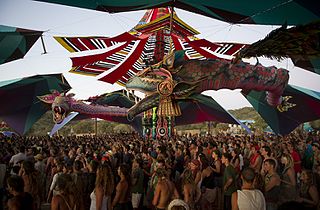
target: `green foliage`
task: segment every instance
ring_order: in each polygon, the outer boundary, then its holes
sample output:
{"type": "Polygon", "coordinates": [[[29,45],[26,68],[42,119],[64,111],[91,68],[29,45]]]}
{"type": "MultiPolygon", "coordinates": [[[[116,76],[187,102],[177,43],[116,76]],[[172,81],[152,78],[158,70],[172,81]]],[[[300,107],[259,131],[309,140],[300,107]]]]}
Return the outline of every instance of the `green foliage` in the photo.
{"type": "Polygon", "coordinates": [[[310,121],[310,125],[313,129],[317,130],[320,130],[320,120],[316,120],[311,122],[310,121]]]}
{"type": "Polygon", "coordinates": [[[42,136],[47,135],[47,133],[51,131],[51,130],[54,125],[53,118],[52,120],[52,115],[51,111],[48,111],[38,120],[26,134],[26,135],[31,136],[42,136]]]}
{"type": "Polygon", "coordinates": [[[119,124],[117,125],[113,128],[113,131],[116,133],[130,133],[135,130],[130,126],[125,124],[119,124]]]}
{"type": "MultiPolygon", "coordinates": [[[[61,135],[66,136],[70,135],[79,134],[95,134],[95,119],[84,119],[86,120],[72,121],[70,122],[58,131],[60,136],[61,135]]],[[[32,127],[28,133],[25,135],[32,136],[39,136],[48,135],[48,132],[50,132],[54,125],[54,123],[52,119],[52,115],[51,111],[49,111],[43,115],[32,127]]],[[[114,127],[115,127],[120,124],[119,123],[111,122],[103,120],[98,120],[97,123],[97,128],[98,134],[102,134],[115,132],[114,131],[114,127]]]]}

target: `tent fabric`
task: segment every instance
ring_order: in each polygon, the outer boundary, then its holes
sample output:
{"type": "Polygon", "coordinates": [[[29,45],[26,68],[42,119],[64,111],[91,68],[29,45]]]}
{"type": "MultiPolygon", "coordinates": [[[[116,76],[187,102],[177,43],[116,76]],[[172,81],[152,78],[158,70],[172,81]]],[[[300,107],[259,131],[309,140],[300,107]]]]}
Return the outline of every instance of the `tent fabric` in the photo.
{"type": "Polygon", "coordinates": [[[135,103],[135,99],[132,93],[126,93],[126,91],[124,90],[118,90],[120,91],[116,91],[109,93],[103,94],[99,96],[91,97],[86,101],[91,102],[91,104],[105,105],[112,106],[116,106],[120,107],[131,108],[135,103]],[[129,94],[129,98],[128,96],[129,94]]]}
{"type": "Polygon", "coordinates": [[[99,0],[95,1],[89,0],[37,0],[37,1],[53,3],[76,7],[102,11],[111,13],[120,12],[126,12],[130,11],[171,6],[207,16],[216,19],[227,22],[239,24],[253,24],[276,25],[281,25],[286,22],[290,25],[294,25],[305,24],[320,18],[320,6],[317,1],[307,0],[270,0],[259,3],[254,0],[243,0],[239,1],[229,0],[220,1],[178,0],[156,0],[152,1],[138,0],[133,1],[127,0],[99,0]]]}
{"type": "Polygon", "coordinates": [[[18,59],[23,58],[25,55],[43,33],[42,31],[26,30],[28,29],[17,28],[6,26],[0,25],[0,64],[1,64],[12,61],[18,59]]]}
{"type": "Polygon", "coordinates": [[[46,106],[36,97],[47,94],[54,90],[61,92],[67,91],[71,89],[71,87],[65,78],[60,74],[50,74],[48,75],[38,75],[30,77],[22,78],[16,81],[12,80],[8,82],[4,81],[0,83],[0,96],[2,103],[0,103],[0,118],[4,120],[7,124],[17,132],[22,135],[26,133],[39,118],[46,112],[51,109],[49,106],[46,106]]]}
{"type": "Polygon", "coordinates": [[[190,96],[190,100],[181,101],[177,104],[180,106],[182,114],[181,116],[175,117],[175,125],[184,125],[212,121],[224,123],[235,124],[239,124],[235,118],[215,101],[212,97],[201,94],[195,94],[190,96]]]}
{"type": "Polygon", "coordinates": [[[242,90],[242,93],[247,99],[250,103],[257,111],[276,134],[284,135],[288,134],[292,131],[298,126],[303,123],[315,120],[320,119],[320,92],[315,91],[300,87],[291,85],[288,85],[285,90],[283,96],[289,96],[293,97],[287,102],[297,105],[284,112],[280,112],[277,108],[269,106],[265,100],[266,96],[266,92],[251,91],[247,92],[242,90]]]}

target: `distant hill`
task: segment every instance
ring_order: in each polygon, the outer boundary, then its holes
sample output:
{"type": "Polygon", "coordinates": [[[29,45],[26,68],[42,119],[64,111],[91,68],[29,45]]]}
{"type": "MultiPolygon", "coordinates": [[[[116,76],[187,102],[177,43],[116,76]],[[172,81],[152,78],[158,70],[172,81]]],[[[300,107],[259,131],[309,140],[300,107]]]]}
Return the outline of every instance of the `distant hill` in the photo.
{"type": "Polygon", "coordinates": [[[253,125],[253,127],[262,131],[268,126],[267,124],[259,114],[253,107],[246,107],[242,108],[228,111],[235,117],[240,120],[254,120],[255,122],[253,125]]]}

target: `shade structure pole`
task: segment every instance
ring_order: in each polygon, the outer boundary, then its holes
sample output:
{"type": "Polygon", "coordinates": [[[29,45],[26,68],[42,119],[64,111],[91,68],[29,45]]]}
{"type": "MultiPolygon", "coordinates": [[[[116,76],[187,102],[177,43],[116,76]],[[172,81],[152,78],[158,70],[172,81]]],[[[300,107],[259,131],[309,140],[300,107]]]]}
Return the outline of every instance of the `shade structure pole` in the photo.
{"type": "Polygon", "coordinates": [[[97,136],[98,129],[97,128],[97,118],[95,118],[95,136],[97,136]]]}
{"type": "Polygon", "coordinates": [[[43,54],[46,54],[47,53],[44,42],[43,35],[41,35],[41,39],[42,45],[44,52],[43,54]]]}
{"type": "Polygon", "coordinates": [[[170,25],[169,29],[170,35],[172,30],[173,16],[173,6],[169,7],[171,8],[170,19],[170,25]]]}
{"type": "Polygon", "coordinates": [[[173,20],[173,6],[169,7],[171,8],[170,19],[169,35],[170,37],[170,45],[169,52],[171,52],[172,48],[172,44],[173,46],[172,41],[171,34],[172,30],[173,20]]]}

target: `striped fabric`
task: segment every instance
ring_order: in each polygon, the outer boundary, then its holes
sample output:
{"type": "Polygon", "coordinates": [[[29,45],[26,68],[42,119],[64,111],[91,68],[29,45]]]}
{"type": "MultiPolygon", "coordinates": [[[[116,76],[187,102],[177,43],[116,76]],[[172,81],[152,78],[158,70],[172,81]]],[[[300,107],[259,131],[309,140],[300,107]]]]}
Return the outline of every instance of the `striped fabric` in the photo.
{"type": "Polygon", "coordinates": [[[158,62],[172,50],[185,50],[186,59],[196,59],[203,60],[209,58],[231,58],[245,46],[244,44],[228,43],[213,43],[204,39],[199,39],[195,36],[198,32],[178,18],[174,12],[172,24],[173,26],[170,34],[170,9],[159,8],[147,11],[137,26],[134,27],[130,32],[126,32],[115,37],[55,37],[56,40],[70,52],[78,52],[96,50],[102,50],[105,52],[86,56],[72,57],[73,66],[71,72],[85,75],[96,76],[99,80],[113,84],[117,82],[118,84],[123,85],[138,72],[150,65],[158,62]]]}
{"type": "MultiPolygon", "coordinates": [[[[157,46],[157,40],[155,35],[140,39],[132,35],[128,36],[132,39],[123,42],[119,37],[126,37],[129,33],[126,33],[113,38],[97,37],[81,37],[76,38],[66,37],[56,37],[57,40],[67,49],[71,52],[80,52],[88,49],[93,50],[102,49],[106,49],[107,52],[88,56],[75,57],[71,58],[73,63],[72,73],[77,73],[92,76],[98,76],[99,80],[111,83],[117,82],[124,86],[127,80],[146,67],[146,61],[153,60],[155,49],[157,46]],[[132,61],[132,55],[135,54],[136,61],[132,61]],[[129,61],[132,65],[127,65],[129,61]],[[117,71],[121,68],[121,73],[117,71]],[[144,42],[144,46],[140,45],[144,42]],[[140,51],[136,51],[139,47],[140,51]],[[112,76],[114,78],[108,78],[112,76]]],[[[169,35],[166,32],[164,38],[164,53],[168,54],[170,47],[174,50],[185,50],[187,59],[198,59],[202,60],[208,58],[213,58],[226,56],[233,56],[246,45],[242,44],[230,43],[213,43],[204,39],[197,39],[194,37],[182,39],[175,35],[169,35]]]]}

